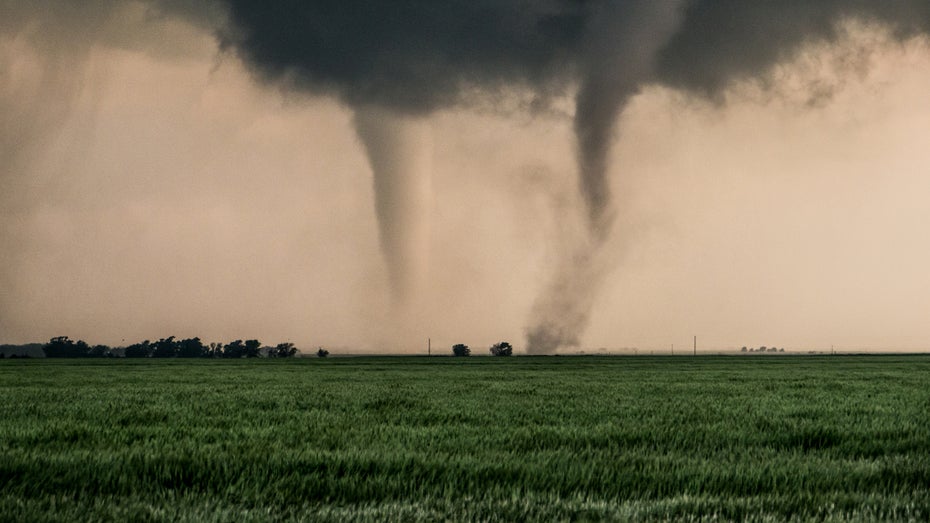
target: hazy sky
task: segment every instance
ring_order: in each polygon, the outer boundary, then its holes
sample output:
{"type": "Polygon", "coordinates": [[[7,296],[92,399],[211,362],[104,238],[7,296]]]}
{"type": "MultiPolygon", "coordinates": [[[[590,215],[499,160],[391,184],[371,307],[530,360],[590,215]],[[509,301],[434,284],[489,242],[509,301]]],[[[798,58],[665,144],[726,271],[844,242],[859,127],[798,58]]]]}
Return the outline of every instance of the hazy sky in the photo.
{"type": "Polygon", "coordinates": [[[658,2],[658,9],[591,2],[538,2],[539,12],[506,11],[520,2],[450,2],[449,11],[474,22],[449,27],[440,12],[411,18],[412,6],[383,27],[364,12],[384,10],[378,3],[346,2],[358,11],[358,27],[341,19],[316,29],[313,9],[292,19],[332,38],[269,43],[260,36],[278,21],[249,2],[228,0],[191,12],[180,2],[102,0],[79,8],[66,1],[0,2],[0,343],[21,343],[65,335],[95,343],[119,344],[174,335],[220,342],[243,338],[370,351],[412,352],[464,342],[478,350],[503,339],[524,350],[527,331],[551,320],[551,310],[567,311],[580,349],[634,347],[646,350],[690,347],[693,334],[704,348],[758,346],[917,349],[930,347],[930,203],[930,103],[930,42],[909,15],[928,13],[918,2],[825,2],[821,12],[747,13],[741,2],[658,2]],[[395,197],[376,183],[378,169],[421,173],[395,197]],[[599,148],[605,156],[605,188],[577,176],[596,162],[599,148]],[[351,66],[306,54],[316,46],[333,46],[351,66]],[[495,24],[471,15],[471,4],[503,10],[495,24]],[[440,38],[430,52],[417,47],[436,37],[431,24],[463,39],[440,38]],[[711,30],[721,10],[743,25],[711,30]],[[605,136],[605,146],[576,145],[592,134],[605,136]],[[351,39],[345,27],[375,35],[370,42],[351,39]],[[772,30],[763,20],[795,15],[772,30]],[[580,110],[615,114],[602,122],[580,110]],[[553,296],[572,299],[552,309],[553,296]],[[414,35],[399,42],[393,30],[414,35]],[[596,25],[592,12],[611,20],[596,25]]]}

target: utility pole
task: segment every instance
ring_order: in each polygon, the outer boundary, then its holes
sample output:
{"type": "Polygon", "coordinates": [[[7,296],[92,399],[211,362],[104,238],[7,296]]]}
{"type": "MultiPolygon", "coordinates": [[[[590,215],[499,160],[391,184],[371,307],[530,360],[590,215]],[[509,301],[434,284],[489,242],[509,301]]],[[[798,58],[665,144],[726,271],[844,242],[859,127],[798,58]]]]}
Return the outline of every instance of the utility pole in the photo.
{"type": "Polygon", "coordinates": [[[674,355],[674,344],[671,344],[671,355],[674,355]]]}
{"type": "Polygon", "coordinates": [[[696,356],[696,334],[693,339],[693,355],[696,356]]]}
{"type": "Polygon", "coordinates": [[[431,338],[428,338],[428,356],[431,356],[431,338]]]}

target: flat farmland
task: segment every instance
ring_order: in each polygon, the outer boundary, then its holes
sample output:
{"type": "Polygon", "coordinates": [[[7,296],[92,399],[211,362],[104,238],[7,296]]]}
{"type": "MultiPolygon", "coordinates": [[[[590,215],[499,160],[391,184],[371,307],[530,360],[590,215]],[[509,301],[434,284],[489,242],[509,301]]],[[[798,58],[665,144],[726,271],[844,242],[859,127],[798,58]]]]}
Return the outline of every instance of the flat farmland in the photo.
{"type": "Polygon", "coordinates": [[[169,521],[700,520],[928,520],[930,510],[930,355],[808,356],[761,355],[680,357],[357,357],[286,360],[0,360],[0,521],[169,521]]]}

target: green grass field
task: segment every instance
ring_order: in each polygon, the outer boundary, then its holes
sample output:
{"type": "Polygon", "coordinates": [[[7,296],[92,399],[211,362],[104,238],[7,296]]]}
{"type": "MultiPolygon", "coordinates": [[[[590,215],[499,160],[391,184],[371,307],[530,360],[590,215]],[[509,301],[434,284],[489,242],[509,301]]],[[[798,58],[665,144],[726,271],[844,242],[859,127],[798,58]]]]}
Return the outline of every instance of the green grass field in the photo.
{"type": "Polygon", "coordinates": [[[928,520],[930,511],[930,356],[789,356],[705,357],[328,358],[289,361],[155,360],[0,360],[0,521],[164,521],[669,520],[928,520]]]}

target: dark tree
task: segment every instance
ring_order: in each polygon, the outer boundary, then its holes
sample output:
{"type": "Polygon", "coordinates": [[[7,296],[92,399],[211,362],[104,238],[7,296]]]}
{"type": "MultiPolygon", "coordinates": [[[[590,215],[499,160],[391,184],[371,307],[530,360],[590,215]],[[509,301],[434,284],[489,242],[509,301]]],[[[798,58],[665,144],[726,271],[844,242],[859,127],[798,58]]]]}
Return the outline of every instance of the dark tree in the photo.
{"type": "Polygon", "coordinates": [[[747,348],[748,347],[744,346],[741,348],[741,352],[747,352],[747,348]]]}
{"type": "Polygon", "coordinates": [[[293,357],[297,353],[297,349],[295,347],[293,343],[288,342],[286,343],[280,343],[275,347],[269,351],[269,356],[274,357],[284,358],[289,357],[293,357]]]}
{"type": "Polygon", "coordinates": [[[509,342],[503,341],[490,346],[490,353],[494,356],[511,356],[513,349],[512,345],[509,342]]]}
{"type": "Polygon", "coordinates": [[[84,357],[88,356],[90,348],[84,341],[80,340],[76,342],[70,339],[66,336],[58,336],[50,339],[49,343],[45,344],[43,347],[46,357],[53,358],[63,358],[84,357]]]}
{"type": "Polygon", "coordinates": [[[151,344],[147,339],[145,341],[128,346],[125,348],[124,353],[125,357],[130,358],[141,358],[150,357],[152,350],[151,344]]]}
{"type": "Polygon", "coordinates": [[[254,339],[250,340],[246,340],[244,346],[244,356],[248,358],[255,358],[259,357],[261,350],[261,343],[257,340],[254,339]]]}
{"type": "Polygon", "coordinates": [[[463,357],[470,356],[470,349],[467,345],[459,343],[452,346],[452,351],[454,356],[459,357],[463,357]]]}
{"type": "Polygon", "coordinates": [[[321,347],[320,347],[316,353],[319,358],[324,358],[328,356],[329,355],[329,351],[321,347]]]}
{"type": "Polygon", "coordinates": [[[242,358],[245,353],[245,347],[242,340],[236,340],[227,344],[223,346],[222,358],[242,358]]]}
{"type": "Polygon", "coordinates": [[[206,348],[198,337],[177,341],[177,356],[185,358],[195,358],[204,356],[206,348]]]}
{"type": "Polygon", "coordinates": [[[176,357],[178,352],[178,344],[175,340],[175,336],[169,336],[171,337],[161,339],[153,344],[152,357],[157,358],[165,358],[176,357]]]}

